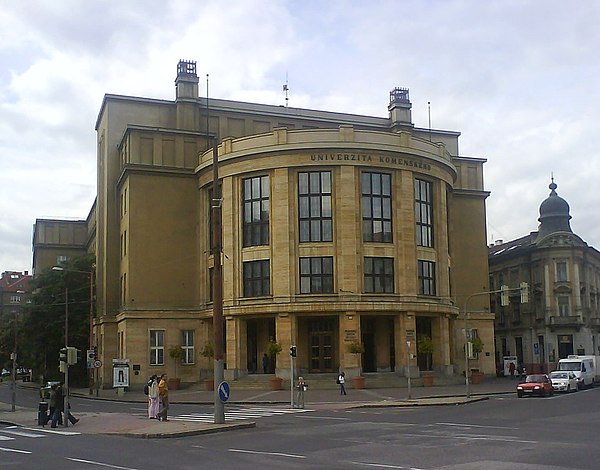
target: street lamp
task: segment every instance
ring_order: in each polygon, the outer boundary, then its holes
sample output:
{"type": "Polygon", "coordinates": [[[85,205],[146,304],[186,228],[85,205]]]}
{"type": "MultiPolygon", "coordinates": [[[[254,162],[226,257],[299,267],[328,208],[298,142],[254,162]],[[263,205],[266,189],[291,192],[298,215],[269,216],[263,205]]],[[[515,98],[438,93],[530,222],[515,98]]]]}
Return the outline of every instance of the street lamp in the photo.
{"type": "MultiPolygon", "coordinates": [[[[89,289],[89,350],[94,350],[93,333],[93,306],[94,284],[94,265],[92,265],[92,271],[85,271],[65,268],[61,266],[56,266],[52,267],[52,271],[57,271],[70,272],[88,275],[90,280],[89,289]]],[[[93,393],[94,377],[94,368],[89,368],[89,394],[92,395],[93,393]]],[[[64,347],[68,347],[67,343],[64,347]]]]}
{"type": "MultiPolygon", "coordinates": [[[[12,361],[12,374],[11,407],[11,411],[15,413],[16,407],[16,371],[17,355],[18,333],[17,329],[18,325],[18,319],[19,307],[15,307],[14,314],[14,340],[13,351],[11,355],[12,361]]],[[[18,294],[25,294],[25,291],[19,290],[15,292],[18,294]]]]}

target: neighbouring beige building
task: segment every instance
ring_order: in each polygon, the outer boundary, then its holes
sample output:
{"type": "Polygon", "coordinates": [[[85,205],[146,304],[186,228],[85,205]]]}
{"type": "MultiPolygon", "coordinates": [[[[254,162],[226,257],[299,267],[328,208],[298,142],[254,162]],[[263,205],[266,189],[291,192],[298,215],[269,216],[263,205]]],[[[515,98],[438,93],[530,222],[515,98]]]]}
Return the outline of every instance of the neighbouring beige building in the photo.
{"type": "Polygon", "coordinates": [[[571,230],[569,204],[556,193],[557,186],[553,180],[549,186],[550,194],[539,206],[539,230],[509,242],[498,242],[489,248],[490,282],[498,290],[503,284],[516,289],[522,281],[530,285],[530,295],[527,303],[520,303],[519,291],[514,290],[508,306],[502,307],[498,296],[492,296],[492,309],[496,314],[495,329],[498,364],[504,356],[513,356],[530,371],[548,372],[554,369],[558,360],[572,354],[600,355],[600,253],[571,230]]]}
{"type": "MultiPolygon", "coordinates": [[[[344,371],[351,377],[365,371],[417,376],[427,368],[439,375],[461,375],[464,371],[464,305],[467,295],[488,290],[488,264],[485,225],[484,159],[460,156],[458,145],[459,132],[416,128],[412,123],[408,89],[397,88],[391,91],[387,117],[373,117],[223,100],[199,98],[196,62],[178,63],[175,101],[106,94],[97,119],[98,191],[96,204],[97,308],[93,337],[103,364],[99,371],[105,387],[112,383],[112,359],[129,359],[132,385],[141,384],[153,373],[175,374],[185,382],[197,382],[213,364],[200,353],[212,338],[211,243],[212,152],[208,141],[217,138],[223,227],[223,284],[226,379],[234,380],[263,370],[262,357],[270,340],[276,340],[284,350],[266,370],[290,378],[289,346],[297,345],[297,371],[302,374],[344,371]],[[432,354],[418,350],[419,338],[431,337],[434,346],[432,354]],[[182,346],[185,355],[176,365],[167,352],[174,346],[182,346]],[[362,356],[350,351],[355,342],[365,346],[362,356]]],[[[493,318],[487,296],[478,296],[469,301],[469,328],[475,328],[485,347],[469,367],[494,374],[493,318]]]]}

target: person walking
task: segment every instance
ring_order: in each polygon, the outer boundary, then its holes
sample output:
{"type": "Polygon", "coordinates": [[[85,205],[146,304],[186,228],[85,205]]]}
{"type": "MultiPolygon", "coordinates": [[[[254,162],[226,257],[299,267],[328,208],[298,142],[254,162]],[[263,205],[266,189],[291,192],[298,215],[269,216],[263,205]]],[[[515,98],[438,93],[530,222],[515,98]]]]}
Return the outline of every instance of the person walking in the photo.
{"type": "Polygon", "coordinates": [[[150,378],[147,384],[148,388],[148,415],[150,419],[158,419],[159,405],[159,395],[158,382],[156,374],[153,374],[150,378]]]}
{"type": "Polygon", "coordinates": [[[62,415],[64,408],[64,394],[62,384],[61,382],[59,385],[54,385],[54,410],[52,415],[51,424],[51,428],[56,428],[58,424],[62,425],[62,415]]]}
{"type": "Polygon", "coordinates": [[[169,405],[169,400],[168,396],[169,392],[167,384],[167,375],[162,373],[160,380],[158,384],[158,395],[160,402],[161,406],[161,410],[158,414],[158,419],[164,421],[168,421],[167,417],[169,405]]]}
{"type": "Polygon", "coordinates": [[[299,376],[298,381],[296,388],[297,388],[297,393],[296,408],[302,408],[302,410],[305,406],[304,395],[307,389],[307,386],[303,378],[304,377],[300,377],[299,376]]]}
{"type": "Polygon", "coordinates": [[[345,372],[341,371],[339,375],[337,381],[337,382],[340,386],[340,395],[347,395],[345,387],[345,372]]]}
{"type": "MultiPolygon", "coordinates": [[[[44,424],[46,424],[53,419],[56,408],[56,393],[57,383],[56,385],[55,383],[51,385],[51,388],[49,392],[49,413],[46,420],[44,424]]],[[[58,424],[62,425],[62,418],[61,416],[58,424]]]]}

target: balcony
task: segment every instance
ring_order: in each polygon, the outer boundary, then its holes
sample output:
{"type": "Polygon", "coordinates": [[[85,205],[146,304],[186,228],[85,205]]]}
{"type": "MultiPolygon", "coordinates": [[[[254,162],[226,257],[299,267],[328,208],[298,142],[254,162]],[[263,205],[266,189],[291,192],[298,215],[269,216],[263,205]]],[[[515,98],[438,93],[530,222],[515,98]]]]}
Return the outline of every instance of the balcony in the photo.
{"type": "Polygon", "coordinates": [[[557,328],[576,328],[578,331],[583,324],[583,319],[582,315],[574,315],[570,316],[550,316],[550,327],[552,332],[557,328]]]}

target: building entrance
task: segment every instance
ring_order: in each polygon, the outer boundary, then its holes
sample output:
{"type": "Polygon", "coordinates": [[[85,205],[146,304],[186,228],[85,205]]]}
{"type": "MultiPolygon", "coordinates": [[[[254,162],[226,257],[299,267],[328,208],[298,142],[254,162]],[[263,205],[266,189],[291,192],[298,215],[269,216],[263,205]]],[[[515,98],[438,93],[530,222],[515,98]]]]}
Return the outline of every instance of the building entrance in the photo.
{"type": "Polygon", "coordinates": [[[328,318],[310,319],[308,323],[309,355],[309,368],[311,373],[328,372],[333,372],[334,356],[334,348],[335,328],[336,324],[334,319],[328,318]]]}

